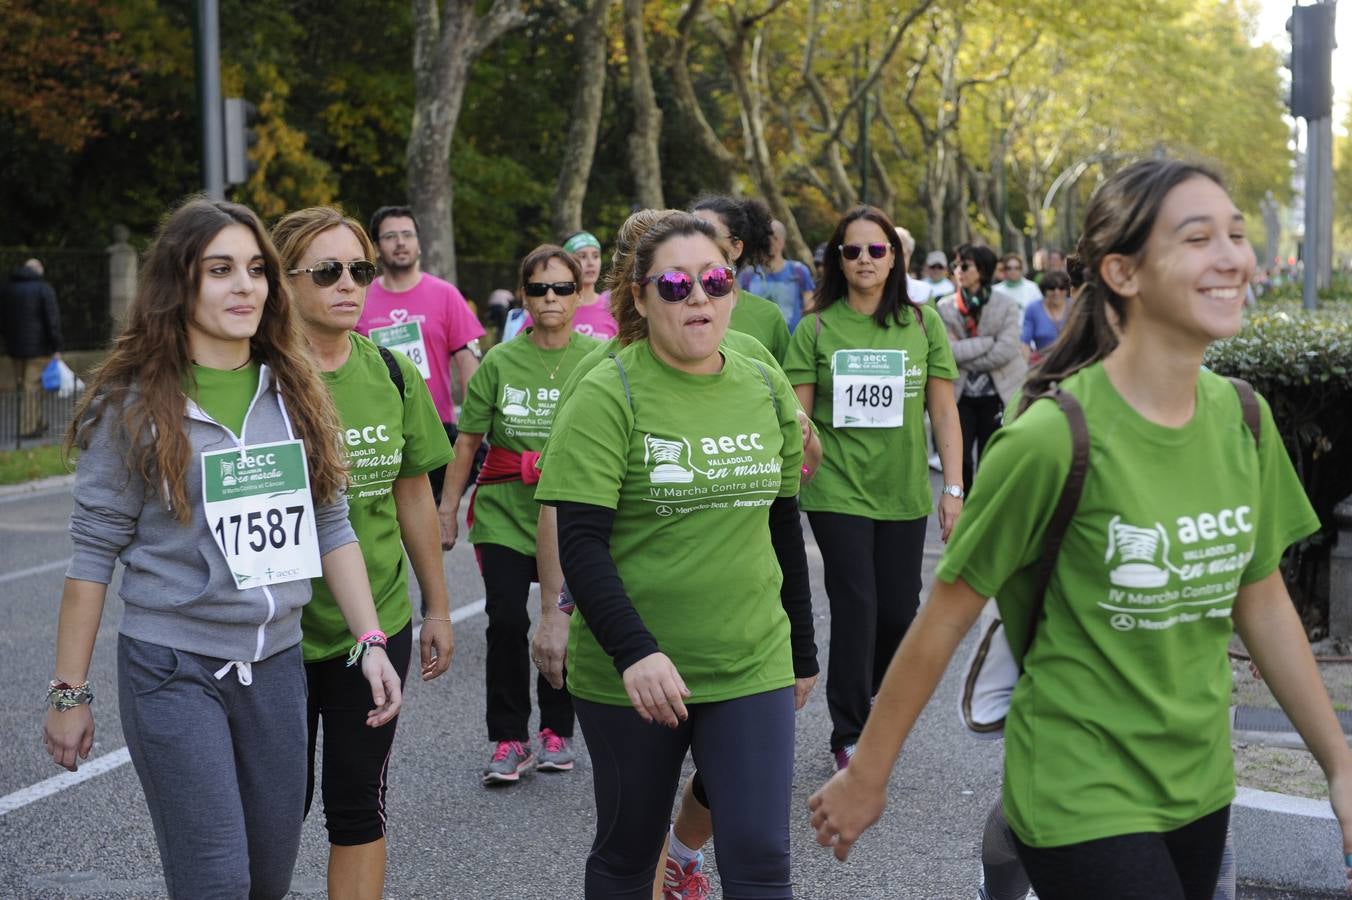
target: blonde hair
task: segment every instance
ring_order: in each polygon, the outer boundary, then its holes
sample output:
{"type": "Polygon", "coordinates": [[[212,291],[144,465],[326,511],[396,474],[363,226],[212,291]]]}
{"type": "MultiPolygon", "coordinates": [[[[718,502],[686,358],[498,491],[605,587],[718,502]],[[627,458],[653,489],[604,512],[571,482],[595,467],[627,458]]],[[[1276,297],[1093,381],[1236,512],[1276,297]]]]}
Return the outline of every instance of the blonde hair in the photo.
{"type": "Polygon", "coordinates": [[[317,236],[334,227],[345,226],[350,229],[361,245],[363,254],[368,261],[375,262],[375,247],[363,226],[354,219],[345,215],[341,208],[331,207],[310,207],[290,213],[282,217],[273,227],[271,236],[284,268],[292,268],[298,265],[301,258],[317,236]]]}

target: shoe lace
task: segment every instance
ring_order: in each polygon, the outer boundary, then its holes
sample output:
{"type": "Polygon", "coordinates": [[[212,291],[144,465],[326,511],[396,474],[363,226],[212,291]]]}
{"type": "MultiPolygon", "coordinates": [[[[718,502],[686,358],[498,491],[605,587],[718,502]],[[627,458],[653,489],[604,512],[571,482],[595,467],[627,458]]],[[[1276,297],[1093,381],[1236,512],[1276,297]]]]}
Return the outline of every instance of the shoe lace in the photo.
{"type": "Polygon", "coordinates": [[[566,748],[566,740],[552,731],[553,730],[547,728],[541,730],[540,735],[544,750],[549,753],[558,753],[563,752],[566,748]]]}
{"type": "Polygon", "coordinates": [[[518,755],[523,757],[526,755],[522,744],[518,741],[499,741],[496,749],[492,758],[492,762],[500,762],[506,759],[508,755],[514,752],[518,755]]]}
{"type": "Polygon", "coordinates": [[[699,862],[693,859],[682,872],[682,874],[675,887],[681,900],[707,900],[710,889],[710,883],[708,877],[698,868],[699,862]]]}

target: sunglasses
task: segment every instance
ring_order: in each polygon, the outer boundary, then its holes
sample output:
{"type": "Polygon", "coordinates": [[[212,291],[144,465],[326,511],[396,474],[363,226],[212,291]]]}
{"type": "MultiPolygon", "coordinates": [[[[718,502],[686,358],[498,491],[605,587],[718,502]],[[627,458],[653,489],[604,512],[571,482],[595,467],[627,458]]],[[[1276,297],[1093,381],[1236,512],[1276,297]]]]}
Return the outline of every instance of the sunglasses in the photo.
{"type": "MultiPolygon", "coordinates": [[[[668,270],[655,275],[649,276],[639,281],[639,285],[654,284],[660,299],[670,303],[684,302],[693,292],[695,280],[688,272],[677,270],[668,270]]],[[[730,295],[736,288],[736,276],[732,267],[715,265],[701,272],[698,279],[704,294],[711,299],[721,298],[730,295]]]]}
{"type": "Polygon", "coordinates": [[[572,296],[577,290],[576,282],[570,281],[551,283],[537,282],[527,282],[523,289],[525,295],[531,297],[544,297],[552,289],[555,294],[560,297],[572,296]]]}
{"type": "MultiPolygon", "coordinates": [[[[852,261],[858,259],[865,249],[863,245],[849,244],[839,245],[839,251],[844,259],[852,261]]],[[[886,256],[891,246],[886,243],[870,243],[866,247],[869,256],[873,259],[880,259],[886,256]]]]}
{"type": "Polygon", "coordinates": [[[334,260],[322,261],[310,268],[288,270],[288,275],[310,274],[315,285],[321,287],[332,286],[340,280],[344,267],[350,272],[353,281],[359,286],[364,287],[370,285],[376,276],[376,266],[373,262],[362,260],[345,263],[334,260]]]}
{"type": "Polygon", "coordinates": [[[975,264],[967,261],[962,261],[955,263],[953,267],[955,271],[964,271],[975,268],[975,264]]]}

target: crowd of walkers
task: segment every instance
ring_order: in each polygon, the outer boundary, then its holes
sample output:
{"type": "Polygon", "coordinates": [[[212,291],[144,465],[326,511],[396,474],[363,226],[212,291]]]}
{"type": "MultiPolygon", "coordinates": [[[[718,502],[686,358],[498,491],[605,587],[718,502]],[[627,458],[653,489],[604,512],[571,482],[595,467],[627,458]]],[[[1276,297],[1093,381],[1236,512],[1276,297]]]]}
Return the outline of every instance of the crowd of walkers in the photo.
{"type": "Polygon", "coordinates": [[[1098,188],[1072,259],[1045,253],[1035,283],[1019,258],[974,243],[930,253],[907,274],[915,239],[872,206],[847,211],[819,253],[817,272],[784,257],[785,231],[760,201],[707,195],[686,210],[638,210],[619,226],[605,278],[601,241],[583,230],[524,257],[500,342],[481,355],[483,329],[456,287],[420,269],[417,219],[408,207],[383,207],[364,225],[327,206],[291,212],[267,232],[253,211],[232,203],[191,198],[167,215],[149,252],[127,326],[90,382],[67,438],[80,451],[70,527],[75,549],[65,582],[43,740],[55,763],[73,771],[94,745],[90,661],[115,563],[122,562],[117,691],[123,732],[150,811],[170,897],[283,897],[288,891],[320,754],[331,897],[379,898],[386,878],[386,784],[405,681],[416,642],[422,680],[446,673],[455,647],[442,553],[459,542],[462,517],[483,579],[487,628],[484,785],[513,785],[531,770],[572,771],[580,724],[595,796],[596,832],[583,874],[587,898],[705,898],[704,848],[713,839],[725,898],[791,898],[790,830],[807,823],[840,860],[881,814],[898,754],[954,653],[984,609],[998,608],[1013,665],[1006,715],[1004,785],[984,833],[985,900],[1080,898],[1227,896],[1220,875],[1234,790],[1226,645],[1236,630],[1328,777],[1333,809],[1352,848],[1352,760],[1277,567],[1285,548],[1319,528],[1263,399],[1200,366],[1207,344],[1237,333],[1254,260],[1240,216],[1217,176],[1196,166],[1157,158],[1128,165],[1098,188]],[[836,775],[793,811],[795,718],[817,683],[820,662],[801,513],[821,553],[831,621],[825,687],[836,775]],[[935,510],[945,548],[928,601],[920,603],[926,525],[935,510]],[[538,581],[542,604],[533,636],[527,598],[538,581]],[[410,567],[423,605],[409,602],[410,567]]]}

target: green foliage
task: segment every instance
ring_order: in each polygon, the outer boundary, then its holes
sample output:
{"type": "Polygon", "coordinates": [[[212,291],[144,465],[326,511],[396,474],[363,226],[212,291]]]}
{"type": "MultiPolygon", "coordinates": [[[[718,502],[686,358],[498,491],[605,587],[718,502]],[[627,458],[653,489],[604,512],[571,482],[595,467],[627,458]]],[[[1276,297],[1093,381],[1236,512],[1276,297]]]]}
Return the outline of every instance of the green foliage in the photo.
{"type": "Polygon", "coordinates": [[[67,465],[60,445],[50,445],[29,449],[0,452],[0,485],[16,484],[46,477],[66,474],[73,470],[74,459],[67,465]]]}
{"type": "Polygon", "coordinates": [[[1292,308],[1269,307],[1251,318],[1237,337],[1212,345],[1204,363],[1220,374],[1245,378],[1267,399],[1282,439],[1324,528],[1319,535],[1297,548],[1293,563],[1300,595],[1297,599],[1316,622],[1320,620],[1328,598],[1318,596],[1318,571],[1332,544],[1334,506],[1352,492],[1352,395],[1352,308],[1339,304],[1311,313],[1292,308]]]}

